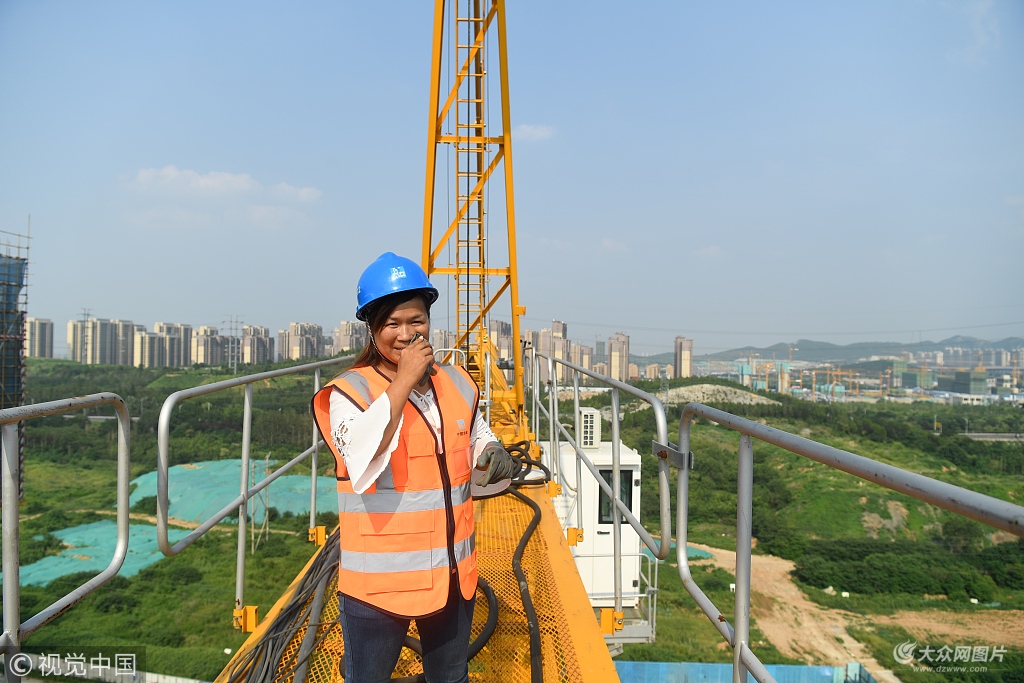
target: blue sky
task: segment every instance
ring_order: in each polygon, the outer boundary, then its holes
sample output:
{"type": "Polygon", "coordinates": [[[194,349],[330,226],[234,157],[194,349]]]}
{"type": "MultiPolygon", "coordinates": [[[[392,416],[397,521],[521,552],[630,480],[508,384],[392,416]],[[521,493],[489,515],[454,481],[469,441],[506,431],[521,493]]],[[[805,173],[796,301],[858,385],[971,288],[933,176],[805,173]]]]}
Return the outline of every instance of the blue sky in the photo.
{"type": "MultiPolygon", "coordinates": [[[[541,328],[554,316],[569,322],[570,336],[587,342],[623,328],[631,333],[634,352],[668,351],[675,333],[694,337],[696,353],[809,337],[839,343],[882,339],[912,341],[968,334],[994,339],[1024,333],[1024,4],[1015,1],[947,2],[892,0],[850,3],[652,2],[638,11],[621,2],[558,3],[509,0],[508,27],[521,286],[527,327],[541,328]]],[[[418,257],[421,231],[432,3],[64,2],[6,0],[0,14],[0,230],[21,231],[32,214],[31,315],[54,319],[59,354],[66,322],[87,306],[99,317],[218,325],[232,313],[276,330],[294,319],[332,326],[352,315],[355,283],[361,268],[385,249],[418,257]]],[[[434,322],[447,320],[443,300],[434,322]]]]}

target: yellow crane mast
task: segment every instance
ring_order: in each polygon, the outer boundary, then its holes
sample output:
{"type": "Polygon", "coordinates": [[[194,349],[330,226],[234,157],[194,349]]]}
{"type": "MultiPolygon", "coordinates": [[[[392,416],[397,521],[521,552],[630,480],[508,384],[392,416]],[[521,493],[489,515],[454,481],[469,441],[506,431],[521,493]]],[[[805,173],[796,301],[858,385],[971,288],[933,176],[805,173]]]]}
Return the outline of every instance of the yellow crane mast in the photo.
{"type": "Polygon", "coordinates": [[[450,276],[454,280],[456,323],[455,362],[463,362],[482,390],[494,432],[507,444],[528,439],[520,341],[520,319],[526,309],[519,304],[512,157],[504,0],[435,0],[422,248],[422,263],[428,275],[450,276]],[[497,346],[488,334],[488,320],[497,303],[507,295],[511,320],[511,386],[505,374],[497,346]],[[488,185],[496,175],[503,180],[505,243],[491,253],[487,243],[495,237],[487,206],[488,185]],[[441,160],[454,161],[455,214],[440,216],[438,194],[443,190],[441,160]],[[443,99],[442,87],[446,49],[455,68],[443,99]],[[497,77],[488,68],[491,49],[497,49],[497,77]],[[490,105],[496,98],[498,115],[495,119],[490,105]],[[495,96],[488,94],[497,79],[495,96]],[[496,263],[498,253],[508,253],[496,263]]]}

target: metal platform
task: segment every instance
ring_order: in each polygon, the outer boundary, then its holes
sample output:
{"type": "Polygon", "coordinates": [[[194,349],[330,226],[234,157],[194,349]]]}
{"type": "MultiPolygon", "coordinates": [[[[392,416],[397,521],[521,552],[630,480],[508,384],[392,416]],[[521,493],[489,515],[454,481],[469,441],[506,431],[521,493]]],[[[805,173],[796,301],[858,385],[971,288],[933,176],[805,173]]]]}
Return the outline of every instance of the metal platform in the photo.
{"type": "MultiPolygon", "coordinates": [[[[549,497],[543,487],[532,487],[521,490],[541,507],[542,519],[527,545],[523,559],[523,568],[537,615],[541,641],[544,682],[593,682],[618,681],[618,676],[549,497]]],[[[489,583],[497,596],[499,611],[497,628],[481,652],[469,663],[471,681],[502,681],[527,683],[531,681],[529,631],[512,563],[513,553],[534,513],[529,507],[510,495],[475,502],[476,542],[479,572],[489,583]]],[[[344,651],[341,627],[337,623],[338,603],[335,579],[328,585],[317,635],[322,639],[309,659],[306,681],[324,683],[343,680],[337,664],[344,651]]],[[[270,626],[291,602],[303,577],[317,561],[315,555],[215,681],[227,683],[246,656],[267,634],[270,626]]],[[[304,615],[301,623],[289,624],[295,631],[276,669],[275,681],[294,682],[295,657],[305,636],[309,617],[304,615]]],[[[404,649],[394,676],[411,676],[422,672],[421,660],[412,650],[404,649]]],[[[473,628],[473,638],[482,630],[488,611],[486,598],[478,592],[473,628]]],[[[415,622],[411,623],[410,635],[416,636],[415,622]]]]}

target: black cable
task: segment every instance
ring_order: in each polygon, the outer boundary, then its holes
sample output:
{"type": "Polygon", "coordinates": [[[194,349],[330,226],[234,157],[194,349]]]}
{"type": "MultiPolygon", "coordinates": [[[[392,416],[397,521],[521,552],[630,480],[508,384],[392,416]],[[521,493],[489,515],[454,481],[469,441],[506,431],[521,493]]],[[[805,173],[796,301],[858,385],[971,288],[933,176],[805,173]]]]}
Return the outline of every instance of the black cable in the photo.
{"type": "Polygon", "coordinates": [[[293,679],[294,683],[306,683],[306,677],[308,670],[308,658],[313,649],[319,627],[313,624],[320,621],[327,584],[326,582],[322,582],[317,585],[310,611],[306,632],[298,652],[298,662],[293,679]]]}
{"type": "Polygon", "coordinates": [[[330,537],[297,587],[293,597],[272,622],[263,637],[234,664],[228,678],[229,683],[243,683],[272,680],[281,665],[288,647],[304,624],[317,622],[320,615],[312,616],[312,604],[306,606],[320,585],[329,583],[336,574],[336,565],[338,561],[339,535],[336,531],[330,537]]]}
{"type": "Polygon", "coordinates": [[[532,500],[518,491],[516,487],[510,487],[509,492],[533,510],[534,516],[524,532],[513,555],[513,570],[517,577],[530,635],[531,667],[531,683],[543,683],[542,655],[538,620],[521,563],[522,558],[525,548],[541,518],[541,511],[539,506],[532,500]]]}

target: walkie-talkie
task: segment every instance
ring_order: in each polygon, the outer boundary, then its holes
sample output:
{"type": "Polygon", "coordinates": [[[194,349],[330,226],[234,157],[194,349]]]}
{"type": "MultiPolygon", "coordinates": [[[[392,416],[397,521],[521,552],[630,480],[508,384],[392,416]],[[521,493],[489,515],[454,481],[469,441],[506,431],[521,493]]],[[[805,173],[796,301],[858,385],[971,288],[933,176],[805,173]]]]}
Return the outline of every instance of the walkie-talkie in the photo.
{"type": "MultiPolygon", "coordinates": [[[[432,373],[434,362],[432,358],[427,368],[426,372],[421,382],[427,381],[432,373]]],[[[422,337],[421,333],[415,332],[409,343],[410,345],[422,337]]]]}

